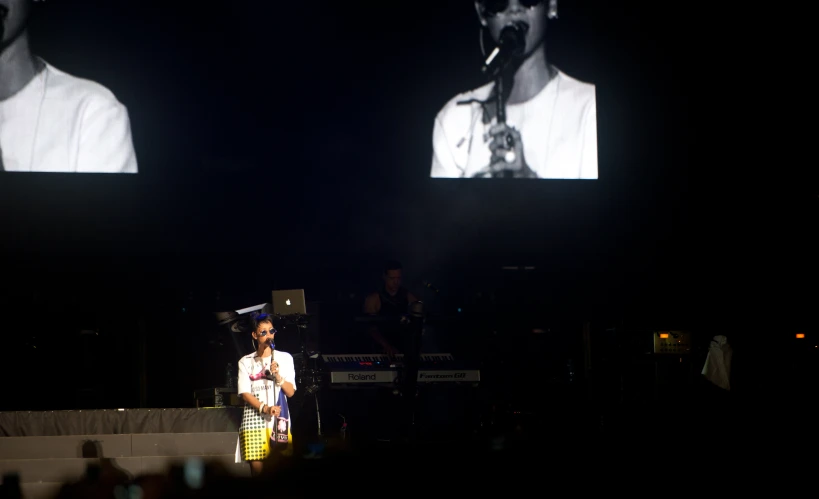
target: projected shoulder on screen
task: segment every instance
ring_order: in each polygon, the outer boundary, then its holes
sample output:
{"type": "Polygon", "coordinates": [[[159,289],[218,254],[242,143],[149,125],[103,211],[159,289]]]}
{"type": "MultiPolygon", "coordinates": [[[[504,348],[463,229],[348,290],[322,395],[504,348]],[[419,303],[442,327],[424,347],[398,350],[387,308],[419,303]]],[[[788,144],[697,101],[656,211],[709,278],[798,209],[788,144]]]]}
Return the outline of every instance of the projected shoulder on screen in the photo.
{"type": "Polygon", "coordinates": [[[594,85],[571,77],[548,61],[546,49],[547,24],[557,19],[557,0],[480,0],[475,3],[479,21],[483,32],[482,48],[485,58],[482,70],[489,83],[451,98],[435,117],[433,129],[433,155],[431,178],[519,178],[542,179],[598,179],[596,99],[594,85]]]}
{"type": "Polygon", "coordinates": [[[137,173],[138,169],[132,140],[130,121],[126,107],[120,103],[109,89],[98,83],[61,71],[31,52],[27,27],[34,0],[0,0],[0,114],[0,170],[21,172],[130,173],[137,173]]]}

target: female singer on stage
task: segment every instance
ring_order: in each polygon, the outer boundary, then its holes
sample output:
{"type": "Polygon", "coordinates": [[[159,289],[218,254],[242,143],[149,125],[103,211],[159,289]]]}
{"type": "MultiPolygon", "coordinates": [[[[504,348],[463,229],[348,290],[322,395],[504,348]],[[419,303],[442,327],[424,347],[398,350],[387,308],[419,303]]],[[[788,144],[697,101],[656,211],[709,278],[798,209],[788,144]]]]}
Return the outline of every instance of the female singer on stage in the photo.
{"type": "Polygon", "coordinates": [[[269,314],[261,314],[254,317],[253,339],[256,346],[256,351],[241,358],[238,367],[238,394],[245,402],[242,422],[240,426],[236,452],[236,463],[249,462],[252,474],[256,476],[261,473],[263,460],[269,457],[273,448],[279,446],[286,452],[292,453],[291,423],[287,399],[295,394],[295,368],[292,354],[275,350],[274,337],[276,332],[269,314]]]}
{"type": "Polygon", "coordinates": [[[502,32],[517,27],[525,38],[522,49],[500,73],[503,91],[505,122],[498,123],[498,107],[495,92],[497,79],[474,90],[457,95],[446,103],[435,118],[433,134],[433,155],[431,178],[473,178],[492,177],[594,179],[598,178],[595,86],[572,78],[547,61],[546,44],[547,19],[557,19],[557,0],[476,0],[475,5],[481,26],[481,40],[492,39],[482,44],[485,56],[489,56],[500,41],[502,32]]]}

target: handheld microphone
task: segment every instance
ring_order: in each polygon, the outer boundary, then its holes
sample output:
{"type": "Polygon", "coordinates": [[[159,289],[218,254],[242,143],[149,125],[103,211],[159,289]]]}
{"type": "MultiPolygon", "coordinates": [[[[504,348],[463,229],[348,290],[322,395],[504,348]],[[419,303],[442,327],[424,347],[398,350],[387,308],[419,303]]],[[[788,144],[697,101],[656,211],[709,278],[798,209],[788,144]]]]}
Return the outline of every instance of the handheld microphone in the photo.
{"type": "MultiPolygon", "coordinates": [[[[269,344],[271,351],[271,367],[273,362],[275,362],[275,353],[274,355],[275,347],[275,343],[272,341],[270,341],[269,344]]],[[[272,381],[275,381],[275,376],[273,376],[269,368],[265,372],[265,378],[272,381]]]]}
{"type": "Polygon", "coordinates": [[[518,21],[503,28],[500,34],[498,44],[487,57],[482,68],[483,73],[496,77],[513,58],[522,54],[525,47],[525,37],[529,27],[525,22],[518,21]]]}

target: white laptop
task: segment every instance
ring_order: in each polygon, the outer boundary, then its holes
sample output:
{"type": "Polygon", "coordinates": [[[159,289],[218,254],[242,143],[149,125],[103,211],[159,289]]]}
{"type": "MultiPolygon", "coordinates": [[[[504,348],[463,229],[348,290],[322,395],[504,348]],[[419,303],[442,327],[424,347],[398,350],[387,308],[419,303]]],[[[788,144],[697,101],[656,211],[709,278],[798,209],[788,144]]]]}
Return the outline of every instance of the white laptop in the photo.
{"type": "Polygon", "coordinates": [[[306,306],[303,288],[294,290],[276,290],[272,291],[272,309],[274,314],[283,315],[288,315],[297,314],[306,315],[306,306]]]}

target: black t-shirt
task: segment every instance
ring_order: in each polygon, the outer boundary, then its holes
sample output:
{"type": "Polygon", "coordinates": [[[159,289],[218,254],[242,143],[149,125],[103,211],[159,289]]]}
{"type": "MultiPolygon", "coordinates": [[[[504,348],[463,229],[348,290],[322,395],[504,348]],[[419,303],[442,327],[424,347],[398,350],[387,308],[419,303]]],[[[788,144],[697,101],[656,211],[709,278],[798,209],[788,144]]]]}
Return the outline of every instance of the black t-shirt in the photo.
{"type": "Polygon", "coordinates": [[[376,323],[380,333],[389,343],[403,353],[407,350],[408,334],[408,330],[407,326],[400,323],[400,317],[408,313],[409,301],[409,292],[404,288],[400,288],[394,296],[390,296],[384,288],[381,288],[378,293],[381,304],[380,309],[376,316],[394,318],[394,320],[376,323]]]}

